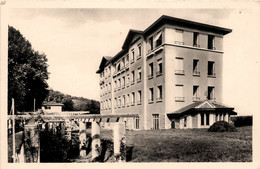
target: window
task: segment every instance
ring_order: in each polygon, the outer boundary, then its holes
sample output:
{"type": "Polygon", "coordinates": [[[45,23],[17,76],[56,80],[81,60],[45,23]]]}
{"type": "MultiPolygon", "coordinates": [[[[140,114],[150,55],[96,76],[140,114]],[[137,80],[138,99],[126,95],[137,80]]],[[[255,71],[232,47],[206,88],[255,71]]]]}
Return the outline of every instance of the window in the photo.
{"type": "Polygon", "coordinates": [[[149,91],[149,98],[148,102],[151,103],[153,102],[153,96],[154,98],[153,93],[153,88],[150,88],[149,91]]]}
{"type": "Polygon", "coordinates": [[[137,83],[140,82],[141,82],[141,68],[142,67],[138,68],[138,72],[137,83]]]}
{"type": "Polygon", "coordinates": [[[117,89],[117,81],[115,79],[114,84],[114,91],[118,90],[117,89]]]}
{"type": "Polygon", "coordinates": [[[206,113],[206,125],[209,125],[209,118],[210,114],[208,113],[206,113]]]}
{"type": "Polygon", "coordinates": [[[110,110],[112,106],[111,105],[111,99],[109,99],[109,108],[110,110]]]}
{"type": "Polygon", "coordinates": [[[208,77],[215,77],[216,76],[215,73],[215,62],[211,61],[208,61],[208,77]]]}
{"type": "Polygon", "coordinates": [[[155,44],[156,42],[155,47],[156,47],[160,46],[162,43],[162,31],[159,31],[155,37],[155,44]]]}
{"type": "Polygon", "coordinates": [[[115,105],[114,103],[114,108],[116,108],[118,103],[117,102],[117,98],[115,96],[115,103],[114,101],[115,105]]]}
{"type": "Polygon", "coordinates": [[[148,79],[154,78],[153,77],[153,62],[149,64],[149,70],[148,79]]]}
{"type": "Polygon", "coordinates": [[[184,45],[183,38],[183,30],[177,29],[175,31],[175,44],[182,45],[184,45]]]}
{"type": "Polygon", "coordinates": [[[126,67],[130,66],[129,65],[129,54],[127,54],[126,57],[126,67]]]}
{"type": "Polygon", "coordinates": [[[199,114],[201,115],[201,124],[203,127],[204,123],[204,113],[199,114]]]}
{"type": "Polygon", "coordinates": [[[139,117],[135,117],[135,129],[139,129],[139,117]]]}
{"type": "Polygon", "coordinates": [[[157,62],[157,66],[158,64],[157,69],[156,76],[158,76],[162,75],[162,59],[159,59],[157,62]]]}
{"type": "Polygon", "coordinates": [[[122,58],[122,68],[126,67],[125,66],[125,58],[122,58]]]}
{"type": "Polygon", "coordinates": [[[153,129],[159,129],[159,114],[154,114],[152,115],[153,117],[153,129]]]}
{"type": "Polygon", "coordinates": [[[150,37],[148,40],[148,45],[149,43],[148,48],[148,53],[152,51],[153,49],[153,37],[150,37]]]}
{"type": "Polygon", "coordinates": [[[215,45],[214,47],[215,43],[214,45],[215,36],[211,35],[208,35],[208,49],[215,50],[215,45]]]}
{"type": "Polygon", "coordinates": [[[131,75],[127,74],[127,88],[129,86],[130,80],[130,76],[131,75]]]}
{"type": "Polygon", "coordinates": [[[126,88],[125,87],[125,76],[123,76],[122,79],[122,89],[126,88]]]}
{"type": "Polygon", "coordinates": [[[120,71],[121,70],[120,63],[118,63],[117,67],[117,71],[120,71]]]}
{"type": "Polygon", "coordinates": [[[199,86],[193,86],[193,101],[199,101],[200,100],[199,93],[199,86]]]}
{"type": "Polygon", "coordinates": [[[118,90],[122,89],[121,88],[121,79],[118,79],[118,90]]]}
{"type": "Polygon", "coordinates": [[[175,74],[178,75],[184,75],[183,62],[183,58],[176,57],[178,58],[175,59],[175,74]]]}
{"type": "Polygon", "coordinates": [[[157,102],[162,101],[162,85],[161,85],[157,87],[157,99],[156,100],[157,102]]]}
{"type": "Polygon", "coordinates": [[[138,93],[137,99],[137,103],[139,106],[142,102],[142,97],[141,90],[140,90],[136,93],[138,93]]]}
{"type": "Polygon", "coordinates": [[[122,99],[123,97],[122,103],[122,107],[125,107],[126,103],[126,99],[124,94],[123,96],[122,99]]]}
{"type": "Polygon", "coordinates": [[[210,100],[215,100],[215,90],[214,92],[215,88],[211,86],[208,87],[208,92],[207,99],[210,100]]]}
{"type": "Polygon", "coordinates": [[[111,90],[111,83],[109,83],[109,88],[108,89],[110,94],[111,90]]]}
{"type": "Polygon", "coordinates": [[[187,117],[184,117],[184,127],[187,127],[187,117]]]}
{"type": "Polygon", "coordinates": [[[132,79],[131,84],[133,85],[135,82],[135,72],[133,70],[131,74],[132,75],[132,79]]]}
{"type": "Polygon", "coordinates": [[[136,93],[132,92],[132,99],[131,97],[132,101],[131,99],[131,105],[134,106],[135,104],[135,94],[136,93]]]}
{"type": "Polygon", "coordinates": [[[121,108],[121,99],[119,95],[118,102],[118,108],[121,108]]]}
{"type": "Polygon", "coordinates": [[[134,63],[135,57],[135,53],[134,49],[131,50],[132,56],[131,63],[134,63]]]}
{"type": "Polygon", "coordinates": [[[142,54],[140,53],[142,52],[141,48],[141,44],[139,44],[138,47],[138,55],[137,60],[140,59],[142,54]]]}
{"type": "Polygon", "coordinates": [[[183,90],[184,86],[182,84],[178,84],[176,85],[175,86],[176,90],[175,93],[176,93],[175,97],[175,101],[184,101],[185,98],[183,96],[183,90]]]}
{"type": "Polygon", "coordinates": [[[131,105],[130,104],[130,94],[127,94],[127,106],[131,105]]]}
{"type": "Polygon", "coordinates": [[[199,66],[199,60],[194,59],[193,62],[193,75],[195,76],[199,76],[200,75],[199,66]]]}
{"type": "Polygon", "coordinates": [[[196,47],[200,47],[199,42],[199,33],[198,32],[194,32],[193,35],[193,46],[196,47]]]}

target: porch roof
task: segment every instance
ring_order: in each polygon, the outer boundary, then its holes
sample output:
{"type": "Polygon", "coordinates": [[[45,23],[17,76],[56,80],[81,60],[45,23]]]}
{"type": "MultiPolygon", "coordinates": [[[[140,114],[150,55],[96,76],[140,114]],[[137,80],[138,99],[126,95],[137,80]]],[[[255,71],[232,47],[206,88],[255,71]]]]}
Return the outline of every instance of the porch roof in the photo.
{"type": "Polygon", "coordinates": [[[176,117],[181,116],[187,114],[193,114],[198,112],[207,111],[215,112],[226,111],[230,113],[232,115],[237,115],[237,113],[233,111],[234,109],[233,107],[229,107],[224,105],[220,103],[215,102],[210,100],[206,100],[202,101],[199,101],[192,104],[186,106],[171,113],[166,114],[169,116],[176,117]]]}

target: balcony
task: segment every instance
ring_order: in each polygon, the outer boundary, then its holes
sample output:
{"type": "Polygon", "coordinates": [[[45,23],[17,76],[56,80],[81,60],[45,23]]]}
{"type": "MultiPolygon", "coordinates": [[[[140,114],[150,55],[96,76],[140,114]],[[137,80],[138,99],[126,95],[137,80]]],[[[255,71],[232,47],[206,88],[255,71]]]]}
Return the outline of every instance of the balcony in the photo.
{"type": "Polygon", "coordinates": [[[126,107],[124,106],[126,105],[122,105],[122,108],[126,107]]]}
{"type": "Polygon", "coordinates": [[[125,85],[122,85],[122,89],[126,88],[125,87],[125,85]]]}
{"type": "Polygon", "coordinates": [[[131,59],[130,62],[132,65],[134,63],[134,59],[131,59]]]}
{"type": "Polygon", "coordinates": [[[137,60],[141,59],[141,55],[138,55],[137,58],[137,60]]]}
{"type": "Polygon", "coordinates": [[[122,90],[120,89],[122,88],[118,87],[118,91],[122,90]]]}
{"type": "Polygon", "coordinates": [[[128,102],[126,106],[129,107],[130,105],[128,102]]]}
{"type": "Polygon", "coordinates": [[[157,72],[156,73],[156,77],[161,76],[163,74],[161,73],[163,72],[159,71],[157,72]]]}
{"type": "Polygon", "coordinates": [[[149,74],[151,75],[148,75],[148,80],[153,78],[153,74],[149,74]]]}
{"type": "Polygon", "coordinates": [[[153,97],[152,99],[148,99],[148,103],[150,104],[154,102],[153,97]]]}
{"type": "Polygon", "coordinates": [[[200,97],[193,97],[193,102],[195,102],[200,101],[200,97]]]}
{"type": "Polygon", "coordinates": [[[162,97],[158,97],[157,99],[156,97],[156,102],[162,102],[163,100],[163,98],[162,97]]]}
{"type": "Polygon", "coordinates": [[[178,102],[184,102],[185,101],[185,97],[175,97],[175,101],[178,102]]]}
{"type": "Polygon", "coordinates": [[[126,87],[129,87],[129,83],[128,84],[127,82],[126,87]]]}
{"type": "Polygon", "coordinates": [[[137,100],[137,105],[141,105],[142,103],[140,99],[138,102],[137,100]]]}
{"type": "Polygon", "coordinates": [[[131,102],[131,106],[134,106],[135,104],[135,102],[131,102]]]}
{"type": "Polygon", "coordinates": [[[200,72],[196,70],[197,71],[193,71],[193,76],[200,76],[200,72]]]}
{"type": "Polygon", "coordinates": [[[175,70],[175,75],[184,75],[185,74],[184,70],[175,70]]]}
{"type": "Polygon", "coordinates": [[[140,77],[138,78],[137,79],[137,83],[141,82],[141,77],[140,77]]]}
{"type": "Polygon", "coordinates": [[[135,80],[131,81],[131,85],[134,85],[135,81],[133,81],[135,80]]]}
{"type": "Polygon", "coordinates": [[[207,77],[212,78],[216,78],[216,74],[214,73],[210,74],[208,74],[207,77]]]}
{"type": "Polygon", "coordinates": [[[180,45],[184,45],[184,42],[179,41],[175,41],[175,44],[180,45]]]}

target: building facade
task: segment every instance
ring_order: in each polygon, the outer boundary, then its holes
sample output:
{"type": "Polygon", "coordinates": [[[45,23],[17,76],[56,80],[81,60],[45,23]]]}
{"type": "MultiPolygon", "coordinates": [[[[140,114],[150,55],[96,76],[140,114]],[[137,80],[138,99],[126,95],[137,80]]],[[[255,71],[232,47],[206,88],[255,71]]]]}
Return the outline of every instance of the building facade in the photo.
{"type": "Polygon", "coordinates": [[[235,113],[232,108],[222,105],[222,86],[223,44],[223,37],[233,30],[200,23],[181,19],[163,15],[144,31],[130,30],[119,53],[113,57],[106,56],[102,58],[99,69],[96,73],[100,74],[100,88],[101,114],[139,114],[138,118],[125,120],[127,128],[136,129],[158,129],[181,128],[201,128],[208,127],[216,121],[223,120],[228,121],[230,116],[235,113]]]}

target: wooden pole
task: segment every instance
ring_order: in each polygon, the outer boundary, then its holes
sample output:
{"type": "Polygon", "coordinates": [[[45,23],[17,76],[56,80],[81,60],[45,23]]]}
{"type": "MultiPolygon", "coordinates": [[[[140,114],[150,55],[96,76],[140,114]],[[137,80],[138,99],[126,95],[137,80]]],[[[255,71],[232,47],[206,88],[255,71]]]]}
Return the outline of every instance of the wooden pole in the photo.
{"type": "Polygon", "coordinates": [[[12,124],[12,134],[13,138],[12,136],[13,140],[13,163],[15,163],[15,155],[16,151],[15,146],[15,116],[14,118],[15,114],[14,115],[15,111],[14,100],[12,97],[12,117],[13,115],[12,124]]]}

